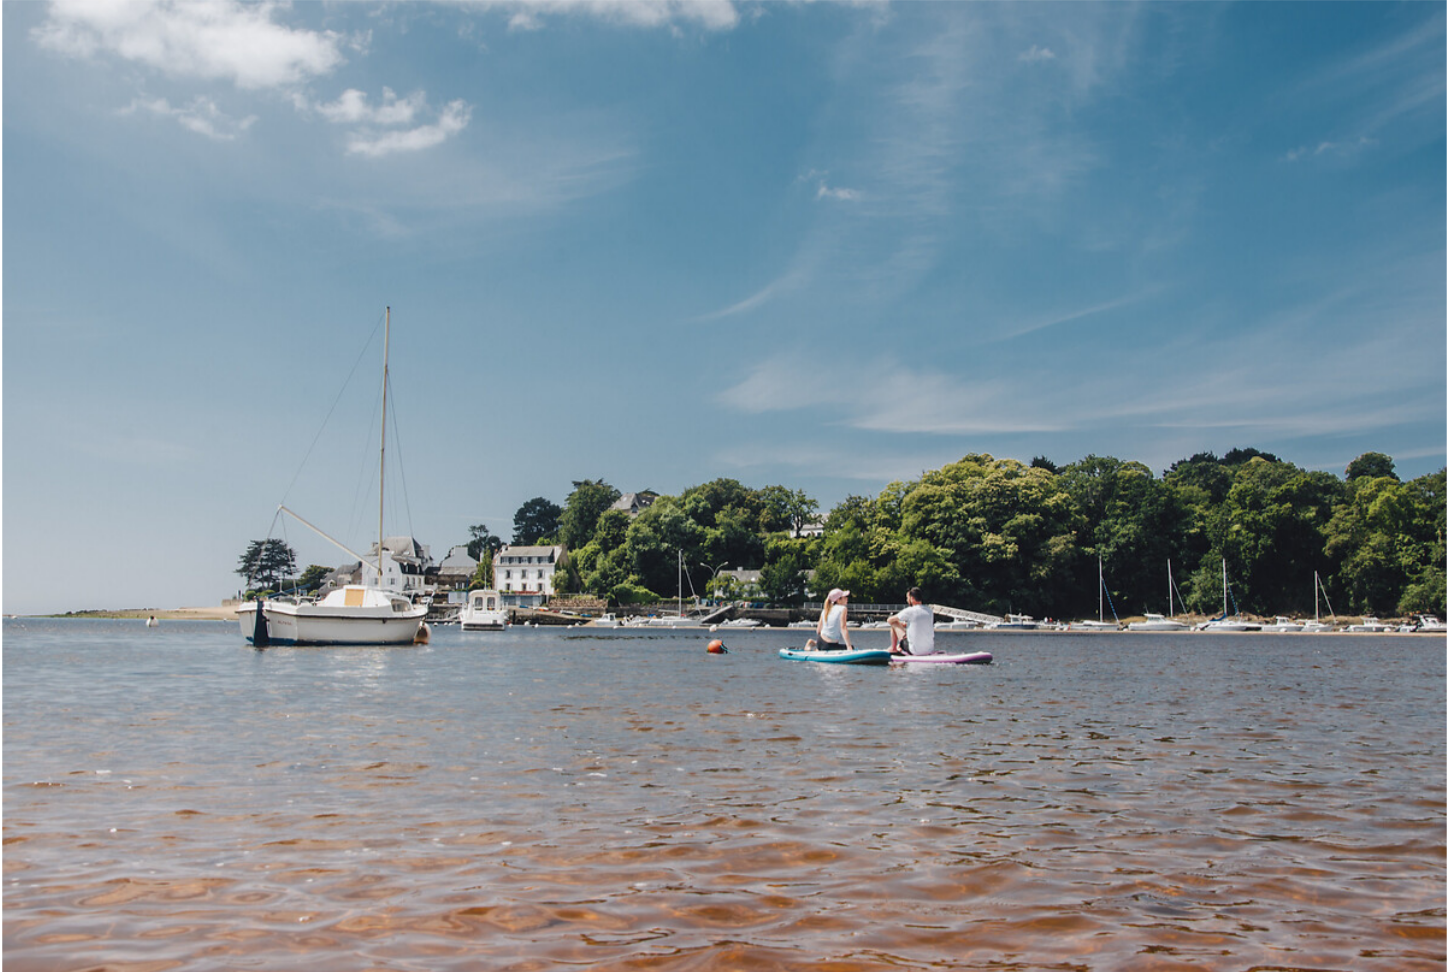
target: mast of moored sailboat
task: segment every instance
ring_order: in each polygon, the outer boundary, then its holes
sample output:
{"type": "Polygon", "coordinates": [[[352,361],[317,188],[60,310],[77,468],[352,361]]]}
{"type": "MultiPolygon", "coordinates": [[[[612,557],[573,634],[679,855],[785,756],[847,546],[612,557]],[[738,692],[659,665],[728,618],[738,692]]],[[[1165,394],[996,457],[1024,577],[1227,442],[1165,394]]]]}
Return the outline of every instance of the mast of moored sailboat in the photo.
{"type": "Polygon", "coordinates": [[[380,466],[377,566],[378,575],[377,587],[383,588],[383,571],[384,511],[383,496],[385,485],[385,453],[388,376],[388,353],[390,337],[390,305],[385,312],[384,362],[383,366],[380,449],[380,466]]]}

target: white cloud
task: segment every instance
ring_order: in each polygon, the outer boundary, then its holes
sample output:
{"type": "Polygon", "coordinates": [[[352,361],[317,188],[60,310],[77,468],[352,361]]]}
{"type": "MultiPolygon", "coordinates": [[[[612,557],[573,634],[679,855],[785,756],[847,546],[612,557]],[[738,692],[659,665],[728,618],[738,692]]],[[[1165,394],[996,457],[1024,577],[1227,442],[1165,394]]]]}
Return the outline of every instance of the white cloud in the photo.
{"type": "Polygon", "coordinates": [[[356,89],[347,89],[335,102],[306,105],[305,101],[299,102],[299,106],[307,106],[331,122],[343,124],[400,125],[411,124],[418,113],[427,106],[424,92],[416,92],[404,99],[399,99],[391,89],[384,86],[382,104],[376,107],[371,106],[365,93],[356,89]]]}
{"type": "Polygon", "coordinates": [[[1019,60],[1030,63],[1054,60],[1056,56],[1050,48],[1044,48],[1034,44],[1030,48],[1019,55],[1019,60]]]}
{"type": "Polygon", "coordinates": [[[377,157],[402,152],[417,151],[435,146],[466,128],[471,116],[471,108],[461,100],[455,100],[445,107],[436,123],[406,130],[376,134],[368,132],[355,133],[348,141],[348,153],[377,157]]]}
{"type": "Polygon", "coordinates": [[[816,195],[816,199],[831,199],[843,201],[854,201],[859,199],[860,195],[857,190],[846,188],[833,188],[822,182],[819,186],[816,195]]]}
{"type": "Polygon", "coordinates": [[[228,81],[245,90],[291,86],[328,73],[344,61],[339,49],[342,40],[336,33],[296,29],[272,21],[278,3],[242,4],[234,0],[115,2],[111,0],[52,0],[45,21],[32,31],[32,37],[43,47],[73,57],[89,59],[106,53],[174,76],[228,81]]]}
{"type": "Polygon", "coordinates": [[[218,141],[230,141],[249,128],[257,119],[255,115],[234,119],[222,112],[211,99],[198,97],[185,107],[173,107],[165,98],[149,99],[136,98],[129,106],[120,110],[119,114],[132,114],[138,111],[145,111],[158,116],[172,118],[188,130],[218,141]]]}

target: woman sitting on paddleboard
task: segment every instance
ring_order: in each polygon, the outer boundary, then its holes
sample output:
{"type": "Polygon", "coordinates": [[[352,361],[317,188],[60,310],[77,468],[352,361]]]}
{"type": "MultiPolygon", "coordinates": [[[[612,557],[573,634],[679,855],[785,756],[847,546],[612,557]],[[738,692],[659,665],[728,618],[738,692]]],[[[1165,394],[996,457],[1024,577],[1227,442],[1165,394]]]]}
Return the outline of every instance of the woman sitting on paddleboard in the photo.
{"type": "Polygon", "coordinates": [[[836,588],[829,592],[816,628],[819,650],[853,650],[849,640],[847,627],[849,591],[836,588]]]}

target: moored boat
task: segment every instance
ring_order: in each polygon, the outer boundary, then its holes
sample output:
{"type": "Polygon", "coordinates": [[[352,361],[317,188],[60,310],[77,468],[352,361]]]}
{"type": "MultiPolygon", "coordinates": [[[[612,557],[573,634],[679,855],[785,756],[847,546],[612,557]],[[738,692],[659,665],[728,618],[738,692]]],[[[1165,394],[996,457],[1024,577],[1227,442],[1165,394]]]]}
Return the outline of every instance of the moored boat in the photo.
{"type": "Polygon", "coordinates": [[[987,625],[988,630],[1036,630],[1040,625],[1032,616],[1023,614],[1008,614],[1004,620],[987,625]]]}
{"type": "Polygon", "coordinates": [[[387,410],[389,385],[388,352],[390,337],[390,311],[388,307],[384,332],[379,460],[378,533],[375,565],[285,507],[278,507],[362,564],[363,584],[348,584],[317,600],[302,598],[276,598],[250,602],[237,608],[242,634],[258,648],[274,643],[304,645],[389,645],[410,644],[427,638],[427,604],[418,604],[401,594],[381,588],[385,559],[384,502],[387,410]]]}
{"type": "Polygon", "coordinates": [[[479,589],[468,592],[468,596],[459,617],[459,623],[462,630],[501,630],[509,624],[508,610],[503,606],[500,593],[491,589],[479,589]]]}
{"type": "Polygon", "coordinates": [[[237,608],[242,634],[260,647],[267,643],[285,645],[402,645],[416,642],[428,609],[401,595],[362,585],[347,585],[317,600],[298,598],[278,598],[249,602],[237,608]],[[262,634],[259,641],[257,610],[262,610],[262,634]]]}
{"type": "Polygon", "coordinates": [[[1128,622],[1127,629],[1131,631],[1158,632],[1183,631],[1188,630],[1189,625],[1183,622],[1168,618],[1160,614],[1146,613],[1143,621],[1128,622]]]}

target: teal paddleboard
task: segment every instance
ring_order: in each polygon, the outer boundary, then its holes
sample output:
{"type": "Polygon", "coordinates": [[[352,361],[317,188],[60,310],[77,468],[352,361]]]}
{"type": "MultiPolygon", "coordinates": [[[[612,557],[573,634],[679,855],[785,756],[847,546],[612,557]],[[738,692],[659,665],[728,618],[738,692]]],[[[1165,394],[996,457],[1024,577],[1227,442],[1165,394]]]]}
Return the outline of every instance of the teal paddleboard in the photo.
{"type": "Polygon", "coordinates": [[[888,650],[880,649],[864,649],[824,651],[802,648],[783,648],[779,653],[781,658],[832,664],[889,665],[892,656],[888,650]]]}

